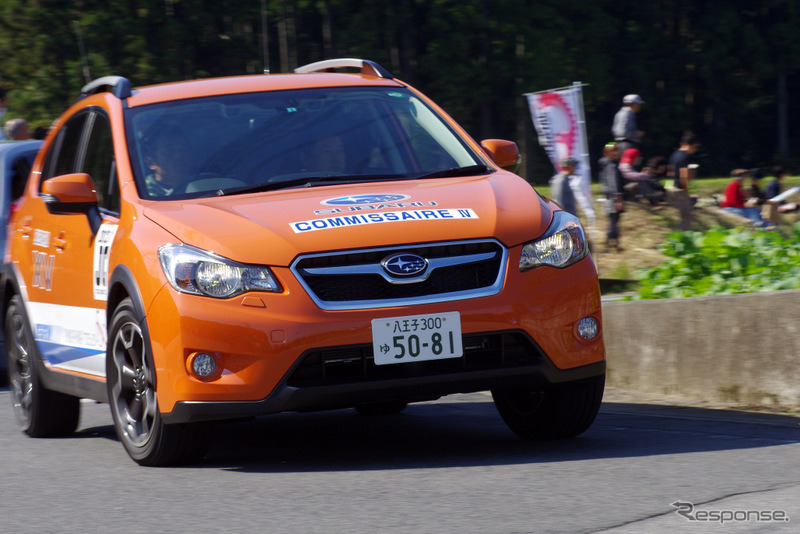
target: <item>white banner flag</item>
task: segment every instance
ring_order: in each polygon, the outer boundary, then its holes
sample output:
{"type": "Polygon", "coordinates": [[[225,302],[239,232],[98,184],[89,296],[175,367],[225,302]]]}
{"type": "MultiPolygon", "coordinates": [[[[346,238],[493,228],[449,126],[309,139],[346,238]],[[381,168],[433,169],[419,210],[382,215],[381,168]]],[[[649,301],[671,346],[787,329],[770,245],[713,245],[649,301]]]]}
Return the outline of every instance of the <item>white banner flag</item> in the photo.
{"type": "Polygon", "coordinates": [[[560,162],[567,157],[572,157],[588,167],[588,159],[582,101],[581,86],[577,85],[569,88],[536,93],[526,94],[531,116],[539,137],[540,142],[544,147],[555,169],[560,172],[561,168],[560,162]]]}
{"type": "Polygon", "coordinates": [[[556,171],[561,172],[561,162],[569,156],[579,162],[575,173],[581,177],[581,188],[585,199],[577,199],[590,221],[590,225],[594,226],[595,213],[591,203],[591,168],[588,151],[588,147],[583,108],[582,85],[576,82],[573,86],[565,88],[526,94],[527,101],[533,122],[539,137],[539,142],[545,149],[556,171]]]}

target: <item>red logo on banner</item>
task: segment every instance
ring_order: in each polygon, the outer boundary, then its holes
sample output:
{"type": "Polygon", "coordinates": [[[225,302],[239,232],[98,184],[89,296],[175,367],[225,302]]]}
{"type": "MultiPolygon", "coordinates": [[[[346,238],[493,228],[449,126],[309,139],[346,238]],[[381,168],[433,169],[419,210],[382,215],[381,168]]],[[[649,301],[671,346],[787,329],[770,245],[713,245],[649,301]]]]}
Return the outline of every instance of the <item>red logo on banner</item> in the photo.
{"type": "Polygon", "coordinates": [[[537,111],[547,125],[555,153],[554,165],[560,173],[561,169],[560,161],[568,157],[577,157],[575,151],[578,138],[578,124],[573,112],[565,100],[558,93],[544,93],[539,95],[536,103],[537,111]]]}

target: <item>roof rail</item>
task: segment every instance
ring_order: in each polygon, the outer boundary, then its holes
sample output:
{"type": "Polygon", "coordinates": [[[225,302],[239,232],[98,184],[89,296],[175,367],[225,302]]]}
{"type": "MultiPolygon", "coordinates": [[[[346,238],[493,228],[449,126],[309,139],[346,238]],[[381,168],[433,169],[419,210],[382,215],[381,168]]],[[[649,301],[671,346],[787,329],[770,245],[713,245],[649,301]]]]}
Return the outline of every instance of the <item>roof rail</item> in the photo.
{"type": "Polygon", "coordinates": [[[85,85],[81,90],[80,99],[90,95],[102,92],[110,92],[118,98],[123,99],[132,96],[131,82],[128,79],[120,76],[106,76],[95,80],[85,85]]]}
{"type": "Polygon", "coordinates": [[[360,69],[361,74],[371,75],[383,78],[389,78],[393,80],[394,76],[378,64],[372,61],[353,58],[339,58],[320,61],[295,68],[293,72],[300,73],[308,73],[323,72],[329,69],[350,67],[360,69]]]}

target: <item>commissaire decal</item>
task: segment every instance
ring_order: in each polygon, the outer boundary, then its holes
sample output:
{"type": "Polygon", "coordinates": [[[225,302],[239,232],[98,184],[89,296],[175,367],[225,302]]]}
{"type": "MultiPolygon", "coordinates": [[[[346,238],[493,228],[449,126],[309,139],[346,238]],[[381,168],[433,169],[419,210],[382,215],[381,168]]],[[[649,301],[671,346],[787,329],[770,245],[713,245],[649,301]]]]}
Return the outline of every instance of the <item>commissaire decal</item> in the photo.
{"type": "Polygon", "coordinates": [[[366,214],[344,215],[289,223],[295,233],[303,233],[312,231],[357,226],[381,223],[401,222],[413,220],[435,220],[458,219],[478,219],[478,215],[471,209],[433,209],[429,210],[415,210],[383,212],[366,214]]]}
{"type": "Polygon", "coordinates": [[[110,249],[119,225],[102,224],[98,232],[95,241],[93,259],[93,292],[95,300],[107,300],[108,292],[109,261],[110,249]]]}

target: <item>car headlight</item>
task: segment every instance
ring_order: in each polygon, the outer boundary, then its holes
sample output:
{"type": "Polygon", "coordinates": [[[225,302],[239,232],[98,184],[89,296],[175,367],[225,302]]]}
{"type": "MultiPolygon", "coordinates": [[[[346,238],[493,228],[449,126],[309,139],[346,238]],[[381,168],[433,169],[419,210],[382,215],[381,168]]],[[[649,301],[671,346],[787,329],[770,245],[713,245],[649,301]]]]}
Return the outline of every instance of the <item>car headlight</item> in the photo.
{"type": "Polygon", "coordinates": [[[551,224],[547,231],[539,238],[523,245],[519,266],[521,272],[540,266],[546,265],[561,268],[571,265],[586,256],[588,251],[586,237],[578,218],[564,211],[556,211],[551,224]]]}
{"type": "Polygon", "coordinates": [[[185,244],[169,244],[161,247],[158,252],[160,263],[165,274],[173,288],[182,292],[219,298],[228,298],[248,291],[281,292],[282,288],[268,267],[243,265],[212,253],[185,244]]]}

